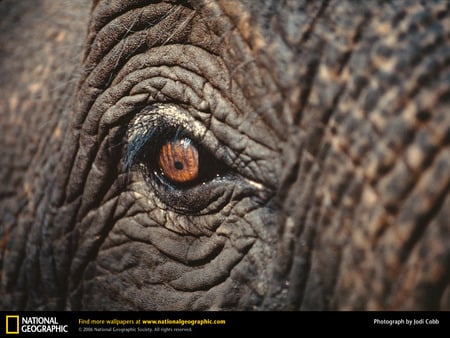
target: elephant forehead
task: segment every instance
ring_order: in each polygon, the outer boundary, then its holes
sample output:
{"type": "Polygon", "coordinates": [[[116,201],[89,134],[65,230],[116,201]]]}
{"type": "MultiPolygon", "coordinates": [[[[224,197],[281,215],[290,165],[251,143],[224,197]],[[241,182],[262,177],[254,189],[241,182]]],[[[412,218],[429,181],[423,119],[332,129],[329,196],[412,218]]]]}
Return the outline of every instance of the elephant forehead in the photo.
{"type": "MultiPolygon", "coordinates": [[[[268,147],[276,149],[277,140],[268,136],[274,133],[274,125],[264,120],[275,114],[267,112],[274,109],[273,101],[283,101],[268,71],[257,64],[257,51],[252,49],[241,33],[235,27],[233,20],[217,6],[208,2],[204,4],[197,3],[192,7],[174,3],[159,3],[149,6],[136,2],[130,9],[125,5],[113,6],[106,2],[100,2],[94,10],[92,24],[89,37],[90,47],[87,51],[85,66],[88,71],[84,83],[86,87],[98,89],[87,93],[87,88],[82,95],[91,95],[91,105],[107,87],[123,84],[123,81],[133,81],[133,88],[126,88],[128,92],[139,84],[139,80],[146,80],[145,84],[141,83],[140,90],[150,92],[152,100],[157,94],[179,100],[190,100],[189,104],[196,103],[199,110],[211,113],[212,117],[207,114],[200,116],[206,123],[212,120],[223,121],[227,115],[227,125],[241,126],[241,133],[258,142],[267,144],[268,147]],[[223,111],[226,105],[229,111],[223,111]]],[[[91,106],[83,107],[80,119],[85,118],[91,106]]]]}

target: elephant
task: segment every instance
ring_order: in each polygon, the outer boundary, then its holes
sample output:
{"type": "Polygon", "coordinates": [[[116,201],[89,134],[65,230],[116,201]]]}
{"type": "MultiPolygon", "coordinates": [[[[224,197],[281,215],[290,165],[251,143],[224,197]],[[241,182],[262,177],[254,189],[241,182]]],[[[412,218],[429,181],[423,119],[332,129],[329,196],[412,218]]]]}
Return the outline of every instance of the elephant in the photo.
{"type": "Polygon", "coordinates": [[[228,0],[1,0],[0,5],[0,124],[0,308],[10,310],[151,310],[155,311],[264,310],[450,310],[450,3],[446,1],[228,0]]]}

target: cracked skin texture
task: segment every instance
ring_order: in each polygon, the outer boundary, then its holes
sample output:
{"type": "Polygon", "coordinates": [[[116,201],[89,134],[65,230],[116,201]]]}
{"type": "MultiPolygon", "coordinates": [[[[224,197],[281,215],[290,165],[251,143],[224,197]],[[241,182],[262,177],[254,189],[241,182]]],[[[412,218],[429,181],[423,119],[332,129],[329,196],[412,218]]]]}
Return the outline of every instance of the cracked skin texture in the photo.
{"type": "Polygon", "coordinates": [[[450,309],[450,5],[444,1],[403,1],[381,2],[240,0],[138,1],[1,0],[0,4],[0,162],[0,309],[206,310],[210,309],[279,310],[423,310],[450,309]],[[190,138],[208,154],[200,163],[206,176],[199,184],[176,186],[156,172],[154,157],[159,145],[180,133],[190,138]]]}

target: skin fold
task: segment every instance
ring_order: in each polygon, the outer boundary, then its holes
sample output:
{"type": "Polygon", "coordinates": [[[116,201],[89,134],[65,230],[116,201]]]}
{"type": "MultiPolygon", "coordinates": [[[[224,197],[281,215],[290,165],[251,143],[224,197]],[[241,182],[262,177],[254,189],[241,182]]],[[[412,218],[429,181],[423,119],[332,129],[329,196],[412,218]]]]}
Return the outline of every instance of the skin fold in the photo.
{"type": "Polygon", "coordinates": [[[1,0],[0,11],[0,308],[10,310],[403,310],[450,310],[450,4],[445,1],[377,1],[215,0],[169,1],[1,0]]]}

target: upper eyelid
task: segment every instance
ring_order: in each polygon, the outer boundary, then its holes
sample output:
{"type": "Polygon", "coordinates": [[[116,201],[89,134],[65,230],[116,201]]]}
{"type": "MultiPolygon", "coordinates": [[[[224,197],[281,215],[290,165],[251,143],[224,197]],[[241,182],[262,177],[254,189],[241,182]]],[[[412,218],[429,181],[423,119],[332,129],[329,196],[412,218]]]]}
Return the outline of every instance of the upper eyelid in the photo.
{"type": "Polygon", "coordinates": [[[161,141],[167,139],[169,135],[173,135],[173,139],[177,140],[182,138],[191,137],[179,128],[173,134],[171,126],[166,127],[163,122],[163,126],[140,126],[140,128],[136,128],[134,135],[128,142],[124,164],[126,170],[129,170],[136,160],[140,153],[143,148],[153,144],[154,146],[158,147],[162,143],[161,141]]]}

